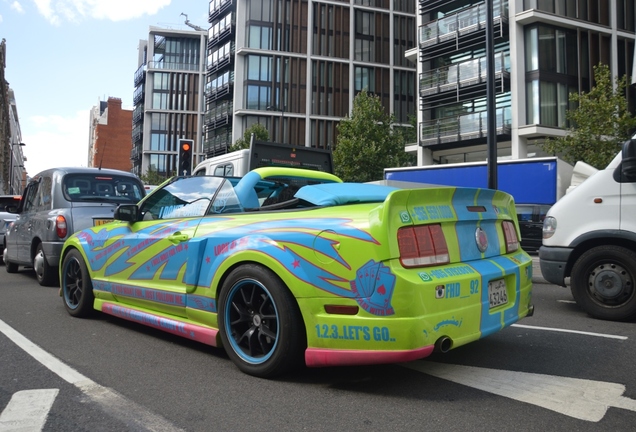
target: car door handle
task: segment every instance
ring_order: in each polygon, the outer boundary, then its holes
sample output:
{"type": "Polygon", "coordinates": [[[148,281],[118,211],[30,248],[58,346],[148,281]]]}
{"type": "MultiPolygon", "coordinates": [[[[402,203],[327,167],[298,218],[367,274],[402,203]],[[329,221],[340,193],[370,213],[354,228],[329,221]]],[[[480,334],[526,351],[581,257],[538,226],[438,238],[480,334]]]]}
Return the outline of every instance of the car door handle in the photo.
{"type": "Polygon", "coordinates": [[[186,241],[190,238],[187,234],[182,234],[177,232],[169,236],[168,239],[171,243],[176,244],[186,241]]]}

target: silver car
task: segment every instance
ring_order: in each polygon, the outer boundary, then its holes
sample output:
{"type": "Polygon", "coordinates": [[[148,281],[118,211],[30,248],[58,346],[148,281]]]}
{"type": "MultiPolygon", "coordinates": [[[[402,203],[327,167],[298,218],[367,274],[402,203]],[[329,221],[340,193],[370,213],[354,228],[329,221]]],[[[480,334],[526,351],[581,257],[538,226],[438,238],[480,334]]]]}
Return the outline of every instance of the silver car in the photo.
{"type": "Polygon", "coordinates": [[[5,237],[4,259],[6,271],[10,273],[18,272],[19,266],[33,267],[38,281],[43,286],[58,285],[58,268],[60,253],[65,240],[75,232],[91,226],[100,225],[112,221],[115,208],[122,203],[136,203],[145,196],[145,189],[138,177],[131,173],[117,170],[90,168],[54,168],[42,172],[33,177],[27,186],[18,207],[9,207],[9,211],[16,214],[16,220],[10,225],[5,237]]]}
{"type": "Polygon", "coordinates": [[[6,207],[18,207],[21,197],[22,196],[10,195],[0,195],[0,262],[2,261],[3,253],[5,246],[5,234],[9,225],[16,219],[16,215],[6,211],[6,207]]]}

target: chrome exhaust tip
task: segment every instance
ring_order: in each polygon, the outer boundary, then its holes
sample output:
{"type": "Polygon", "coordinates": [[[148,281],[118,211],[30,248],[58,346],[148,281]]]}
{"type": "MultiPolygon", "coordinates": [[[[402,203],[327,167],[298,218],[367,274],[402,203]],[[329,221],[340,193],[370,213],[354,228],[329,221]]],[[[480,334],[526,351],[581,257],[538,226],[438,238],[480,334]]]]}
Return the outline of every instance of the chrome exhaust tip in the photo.
{"type": "Polygon", "coordinates": [[[452,347],[453,343],[451,338],[444,336],[445,337],[440,337],[435,343],[435,351],[438,352],[445,353],[449,351],[452,347]]]}

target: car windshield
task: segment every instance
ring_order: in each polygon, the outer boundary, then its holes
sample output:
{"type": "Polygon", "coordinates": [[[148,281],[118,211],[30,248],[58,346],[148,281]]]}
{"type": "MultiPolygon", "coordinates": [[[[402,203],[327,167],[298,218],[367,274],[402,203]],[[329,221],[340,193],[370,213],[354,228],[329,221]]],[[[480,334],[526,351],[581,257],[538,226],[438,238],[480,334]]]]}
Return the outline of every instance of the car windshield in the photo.
{"type": "Polygon", "coordinates": [[[66,198],[70,201],[109,201],[123,203],[137,202],[146,195],[143,186],[140,182],[134,178],[126,176],[103,174],[98,174],[70,174],[65,176],[63,182],[63,192],[66,198]]]}
{"type": "Polygon", "coordinates": [[[199,176],[185,178],[179,178],[156,191],[143,202],[140,209],[144,220],[164,219],[202,216],[208,214],[214,214],[239,212],[243,210],[239,204],[232,183],[221,177],[199,176]]]}

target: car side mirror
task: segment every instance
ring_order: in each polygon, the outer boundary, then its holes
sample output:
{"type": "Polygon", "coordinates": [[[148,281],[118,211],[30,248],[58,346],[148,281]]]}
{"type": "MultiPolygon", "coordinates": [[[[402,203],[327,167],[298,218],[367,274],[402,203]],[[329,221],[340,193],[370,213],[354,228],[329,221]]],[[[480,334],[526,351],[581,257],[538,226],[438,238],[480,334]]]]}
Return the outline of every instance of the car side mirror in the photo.
{"type": "Polygon", "coordinates": [[[623,176],[626,180],[631,182],[636,181],[636,139],[632,139],[627,141],[623,144],[622,153],[621,171],[623,176]]]}
{"type": "Polygon", "coordinates": [[[133,222],[137,222],[139,219],[139,207],[135,204],[120,204],[116,209],[114,213],[114,219],[122,221],[133,222]]]}

